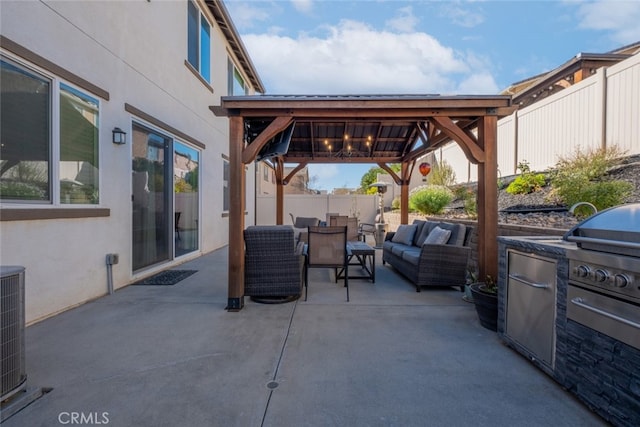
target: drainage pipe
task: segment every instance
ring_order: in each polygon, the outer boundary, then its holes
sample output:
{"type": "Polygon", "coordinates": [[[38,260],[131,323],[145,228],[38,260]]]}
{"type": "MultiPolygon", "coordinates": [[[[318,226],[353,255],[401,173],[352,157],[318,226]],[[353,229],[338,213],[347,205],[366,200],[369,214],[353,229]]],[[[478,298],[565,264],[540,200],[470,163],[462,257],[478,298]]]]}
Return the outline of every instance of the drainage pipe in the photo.
{"type": "Polygon", "coordinates": [[[105,258],[106,258],[107,275],[107,279],[108,295],[112,295],[114,291],[113,286],[113,275],[112,266],[118,263],[119,259],[118,254],[107,254],[105,258]]]}

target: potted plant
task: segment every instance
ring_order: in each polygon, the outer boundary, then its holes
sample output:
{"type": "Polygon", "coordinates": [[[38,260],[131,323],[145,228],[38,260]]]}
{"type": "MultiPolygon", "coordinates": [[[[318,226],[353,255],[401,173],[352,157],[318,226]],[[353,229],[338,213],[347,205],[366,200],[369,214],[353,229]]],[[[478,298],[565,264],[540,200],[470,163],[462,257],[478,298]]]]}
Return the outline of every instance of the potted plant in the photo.
{"type": "Polygon", "coordinates": [[[496,281],[488,274],[484,282],[477,281],[477,276],[473,275],[471,276],[475,277],[474,282],[470,286],[471,291],[475,308],[482,326],[493,331],[497,331],[497,325],[498,311],[497,306],[498,302],[497,293],[498,290],[496,281]]]}

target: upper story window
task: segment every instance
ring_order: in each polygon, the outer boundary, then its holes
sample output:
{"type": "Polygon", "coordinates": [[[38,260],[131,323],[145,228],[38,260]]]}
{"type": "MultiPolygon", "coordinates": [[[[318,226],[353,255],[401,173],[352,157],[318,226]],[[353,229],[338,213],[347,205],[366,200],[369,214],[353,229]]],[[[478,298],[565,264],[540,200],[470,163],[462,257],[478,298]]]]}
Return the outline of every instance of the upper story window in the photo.
{"type": "Polygon", "coordinates": [[[2,56],[1,63],[1,75],[2,87],[0,97],[1,142],[0,159],[0,199],[4,202],[18,202],[58,204],[99,204],[99,147],[98,143],[99,125],[99,101],[54,77],[49,77],[2,56]]]}
{"type": "Polygon", "coordinates": [[[192,0],[188,0],[188,23],[187,27],[188,33],[188,61],[200,74],[206,82],[211,83],[210,61],[211,39],[210,35],[211,31],[211,26],[192,0]]]}
{"type": "Polygon", "coordinates": [[[228,65],[228,91],[229,95],[247,95],[249,91],[247,86],[242,76],[230,59],[228,65]]]}

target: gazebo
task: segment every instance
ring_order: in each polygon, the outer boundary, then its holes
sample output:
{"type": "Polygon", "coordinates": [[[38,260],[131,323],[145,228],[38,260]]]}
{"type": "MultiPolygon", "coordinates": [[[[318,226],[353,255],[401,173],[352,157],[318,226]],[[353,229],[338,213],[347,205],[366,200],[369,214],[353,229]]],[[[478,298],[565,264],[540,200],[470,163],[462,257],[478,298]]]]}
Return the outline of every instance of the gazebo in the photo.
{"type": "Polygon", "coordinates": [[[283,224],[284,187],[296,172],[311,163],[375,163],[388,172],[401,189],[401,223],[408,223],[409,182],[417,159],[451,141],[455,141],[471,162],[478,165],[478,261],[481,278],[488,274],[497,277],[497,227],[498,223],[497,186],[497,120],[515,111],[510,96],[499,95],[477,96],[405,95],[257,95],[221,97],[221,105],[210,107],[215,115],[229,117],[229,159],[230,173],[228,310],[241,310],[244,299],[244,245],[243,241],[246,175],[244,167],[266,153],[274,156],[269,158],[275,170],[277,188],[276,199],[276,223],[283,224]],[[292,131],[290,142],[284,151],[278,152],[280,136],[292,131]],[[298,164],[288,175],[284,174],[284,163],[298,164]],[[393,163],[402,164],[399,175],[388,166],[393,163]]]}

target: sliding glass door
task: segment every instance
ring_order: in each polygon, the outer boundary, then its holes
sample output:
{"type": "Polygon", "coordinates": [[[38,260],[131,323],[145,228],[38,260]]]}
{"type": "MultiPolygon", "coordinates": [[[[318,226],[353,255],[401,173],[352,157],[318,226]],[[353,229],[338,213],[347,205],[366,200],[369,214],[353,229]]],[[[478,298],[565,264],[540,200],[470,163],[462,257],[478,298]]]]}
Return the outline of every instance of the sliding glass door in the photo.
{"type": "Polygon", "coordinates": [[[198,249],[199,245],[199,172],[199,152],[175,140],[173,154],[173,173],[175,234],[174,238],[175,246],[175,256],[180,256],[198,249]]]}
{"type": "Polygon", "coordinates": [[[199,169],[200,153],[189,146],[144,126],[134,123],[132,143],[132,221],[133,272],[177,257],[198,250],[199,246],[199,169]]]}
{"type": "Polygon", "coordinates": [[[170,228],[173,221],[168,214],[172,211],[172,191],[169,170],[171,166],[169,151],[171,140],[167,137],[144,127],[133,124],[132,159],[132,219],[133,267],[134,271],[169,260],[171,256],[169,239],[172,234],[170,228]]]}

